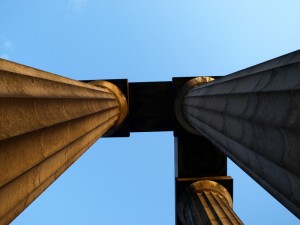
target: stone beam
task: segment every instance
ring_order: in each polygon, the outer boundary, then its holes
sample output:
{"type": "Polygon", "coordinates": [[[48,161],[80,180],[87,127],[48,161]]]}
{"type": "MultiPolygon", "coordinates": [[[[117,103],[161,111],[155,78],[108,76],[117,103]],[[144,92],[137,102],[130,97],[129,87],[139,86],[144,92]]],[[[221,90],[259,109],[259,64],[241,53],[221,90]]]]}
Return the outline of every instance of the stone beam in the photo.
{"type": "Polygon", "coordinates": [[[204,136],[211,141],[264,188],[300,219],[300,50],[226,76],[213,81],[209,78],[196,78],[186,83],[178,95],[175,104],[176,117],[186,129],[195,134],[204,136]]]}
{"type": "Polygon", "coordinates": [[[50,185],[96,141],[107,132],[119,126],[127,115],[128,109],[126,99],[119,89],[111,83],[103,81],[95,81],[87,84],[18,64],[0,59],[0,224],[8,224],[50,185]]]}

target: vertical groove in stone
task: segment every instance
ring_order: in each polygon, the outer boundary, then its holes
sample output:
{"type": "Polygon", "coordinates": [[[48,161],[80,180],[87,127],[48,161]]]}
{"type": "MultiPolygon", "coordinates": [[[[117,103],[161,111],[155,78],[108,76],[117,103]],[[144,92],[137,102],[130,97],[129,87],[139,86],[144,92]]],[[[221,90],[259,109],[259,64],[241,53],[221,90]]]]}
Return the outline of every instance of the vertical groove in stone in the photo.
{"type": "Polygon", "coordinates": [[[213,206],[211,201],[210,201],[208,197],[208,193],[205,191],[204,191],[199,194],[198,195],[199,199],[202,204],[201,208],[202,207],[203,207],[205,211],[207,216],[208,216],[210,222],[213,224],[215,223],[216,224],[221,225],[221,222],[218,214],[216,210],[217,206],[213,206]]]}
{"type": "Polygon", "coordinates": [[[87,84],[7,61],[0,59],[0,224],[8,224],[20,213],[71,165],[98,139],[110,129],[121,123],[127,112],[127,104],[125,98],[119,93],[114,93],[110,87],[87,84]]]}
{"type": "Polygon", "coordinates": [[[196,205],[198,204],[197,198],[192,198],[192,200],[190,204],[191,204],[194,206],[190,208],[191,209],[186,211],[189,212],[189,219],[192,224],[200,225],[205,224],[203,218],[202,220],[203,216],[202,217],[203,213],[203,212],[196,210],[197,209],[196,205]]]}
{"type": "Polygon", "coordinates": [[[263,187],[300,219],[300,110],[300,51],[298,51],[261,64],[207,83],[193,86],[185,93],[181,104],[181,108],[184,119],[190,125],[186,129],[193,128],[193,132],[204,136],[210,140],[263,187]]]}
{"type": "Polygon", "coordinates": [[[213,194],[211,191],[203,191],[203,195],[208,203],[210,207],[210,209],[215,217],[214,219],[218,224],[222,224],[222,220],[225,218],[226,220],[226,217],[223,210],[220,206],[215,200],[216,199],[212,198],[213,194]]]}
{"type": "Polygon", "coordinates": [[[118,103],[115,99],[107,98],[77,98],[49,97],[45,98],[37,97],[34,98],[30,97],[6,97],[0,96],[0,130],[1,128],[0,140],[6,139],[12,137],[25,133],[40,129],[44,127],[49,126],[73,119],[78,118],[107,109],[114,107],[118,107],[118,103]]]}
{"type": "Polygon", "coordinates": [[[205,180],[203,181],[199,181],[192,184],[190,186],[182,195],[179,200],[177,204],[177,212],[179,217],[181,221],[184,225],[199,225],[197,224],[206,225],[239,225],[243,224],[236,214],[234,212],[232,208],[232,200],[229,194],[225,188],[217,183],[212,181],[205,180]]]}
{"type": "Polygon", "coordinates": [[[228,221],[231,223],[229,224],[234,224],[231,222],[229,221],[237,219],[238,219],[238,218],[235,213],[231,213],[232,209],[231,209],[227,207],[226,208],[226,204],[222,199],[223,197],[215,193],[212,193],[212,197],[216,203],[217,204],[218,204],[220,209],[224,214],[224,218],[226,221],[228,217],[229,219],[228,221]]]}
{"type": "MultiPolygon", "coordinates": [[[[101,123],[105,123],[107,120],[107,112],[104,111],[77,119],[41,129],[40,130],[17,136],[17,137],[4,140],[0,142],[0,187],[6,184],[5,183],[21,174],[33,166],[46,159],[56,152],[65,147],[69,143],[71,143],[97,127],[101,123]]],[[[119,110],[115,109],[110,109],[112,115],[117,116],[119,110]]]]}

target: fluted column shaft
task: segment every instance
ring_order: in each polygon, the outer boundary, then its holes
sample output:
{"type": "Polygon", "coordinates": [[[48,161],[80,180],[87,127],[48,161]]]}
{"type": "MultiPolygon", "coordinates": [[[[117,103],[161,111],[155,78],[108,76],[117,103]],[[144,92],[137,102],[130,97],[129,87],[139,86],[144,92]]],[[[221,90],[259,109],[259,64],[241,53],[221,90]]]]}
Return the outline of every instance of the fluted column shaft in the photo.
{"type": "Polygon", "coordinates": [[[177,103],[177,114],[183,125],[190,131],[206,137],[210,140],[264,188],[276,198],[298,217],[300,218],[300,50],[275,59],[207,83],[200,83],[204,81],[199,78],[186,85],[177,103]]]}
{"type": "Polygon", "coordinates": [[[221,185],[213,181],[203,180],[194,183],[190,185],[186,191],[182,194],[177,204],[177,212],[181,222],[185,225],[230,225],[238,225],[243,224],[235,213],[232,208],[232,200],[230,195],[226,189],[221,185]]]}
{"type": "Polygon", "coordinates": [[[107,82],[98,82],[91,84],[87,84],[0,59],[0,224],[7,224],[19,214],[98,139],[110,129],[121,124],[127,113],[127,105],[125,97],[115,86],[107,82]]]}

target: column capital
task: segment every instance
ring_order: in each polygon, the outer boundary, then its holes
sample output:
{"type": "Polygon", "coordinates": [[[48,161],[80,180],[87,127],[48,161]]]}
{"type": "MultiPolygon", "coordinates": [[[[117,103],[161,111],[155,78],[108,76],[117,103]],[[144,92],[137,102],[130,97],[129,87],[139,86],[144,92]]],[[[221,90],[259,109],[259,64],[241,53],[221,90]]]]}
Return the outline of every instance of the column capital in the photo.
{"type": "Polygon", "coordinates": [[[182,224],[186,225],[207,224],[215,224],[216,221],[219,224],[232,224],[239,225],[243,224],[242,222],[235,213],[232,208],[232,199],[228,191],[223,186],[216,182],[209,180],[202,180],[191,184],[182,194],[177,204],[177,213],[180,220],[182,224]]]}
{"type": "Polygon", "coordinates": [[[128,103],[124,94],[116,85],[108,81],[100,80],[95,80],[97,81],[92,81],[88,83],[102,88],[106,88],[109,92],[113,94],[118,102],[120,113],[117,121],[116,122],[115,126],[110,129],[107,133],[106,135],[109,134],[115,133],[120,127],[126,117],[127,117],[128,113],[128,103]]]}
{"type": "Polygon", "coordinates": [[[232,208],[232,200],[231,196],[225,187],[218,183],[214,181],[206,180],[202,180],[204,181],[199,181],[194,183],[189,186],[190,191],[198,193],[208,190],[208,191],[212,191],[217,192],[217,193],[225,198],[229,206],[232,208]]]}
{"type": "Polygon", "coordinates": [[[178,92],[175,99],[174,106],[175,115],[177,119],[181,126],[189,132],[193,134],[199,135],[199,132],[187,122],[184,116],[183,108],[182,106],[184,102],[184,99],[188,92],[194,87],[200,85],[200,84],[209,82],[215,80],[214,78],[210,77],[197,77],[190,80],[183,85],[178,92]]]}

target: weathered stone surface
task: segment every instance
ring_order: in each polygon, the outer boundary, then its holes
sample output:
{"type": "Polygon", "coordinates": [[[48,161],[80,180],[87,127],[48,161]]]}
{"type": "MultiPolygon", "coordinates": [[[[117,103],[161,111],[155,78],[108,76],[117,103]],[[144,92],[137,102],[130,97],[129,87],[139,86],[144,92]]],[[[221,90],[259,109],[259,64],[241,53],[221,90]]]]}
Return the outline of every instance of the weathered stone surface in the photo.
{"type": "Polygon", "coordinates": [[[128,112],[126,100],[120,91],[112,84],[105,82],[98,82],[91,84],[86,84],[4,60],[0,60],[0,204],[0,224],[8,224],[20,213],[88,149],[91,145],[111,128],[121,124],[128,112]]]}
{"type": "Polygon", "coordinates": [[[300,218],[300,95],[300,51],[292,53],[241,71],[207,83],[201,83],[189,87],[181,103],[181,108],[185,121],[190,126],[186,129],[192,129],[194,133],[205,136],[217,146],[238,165],[298,217],[300,218]]]}

